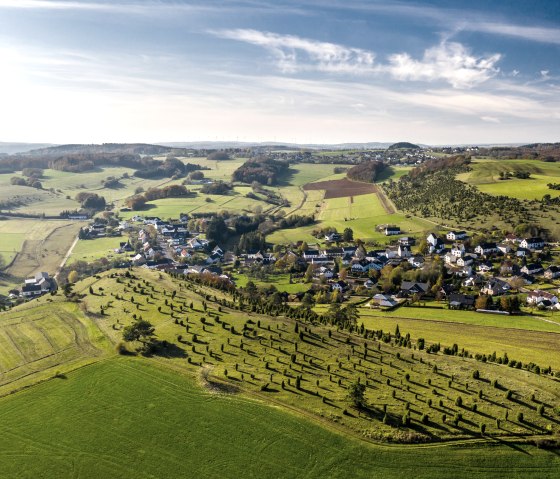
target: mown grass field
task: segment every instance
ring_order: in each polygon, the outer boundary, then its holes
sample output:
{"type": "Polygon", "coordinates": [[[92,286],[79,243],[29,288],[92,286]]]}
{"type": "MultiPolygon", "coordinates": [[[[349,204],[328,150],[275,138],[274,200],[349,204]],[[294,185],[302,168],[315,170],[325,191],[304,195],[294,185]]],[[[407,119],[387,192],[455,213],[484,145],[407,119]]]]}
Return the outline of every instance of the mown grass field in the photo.
{"type": "Polygon", "coordinates": [[[560,196],[560,191],[547,188],[547,183],[560,183],[560,164],[531,160],[504,160],[476,159],[471,165],[472,171],[458,175],[458,179],[474,185],[481,191],[489,194],[510,196],[520,199],[541,199],[545,194],[549,194],[553,197],[560,196]],[[528,179],[521,179],[511,178],[507,180],[500,180],[499,175],[503,172],[517,172],[515,171],[530,172],[532,176],[528,179]]]}
{"type": "Polygon", "coordinates": [[[16,311],[0,313],[0,394],[5,393],[36,382],[47,377],[52,377],[57,370],[63,372],[89,362],[112,350],[103,334],[93,320],[87,318],[81,313],[76,305],[68,304],[58,304],[55,308],[43,298],[43,305],[33,304],[25,305],[16,311]]]}
{"type": "Polygon", "coordinates": [[[126,241],[128,237],[126,236],[119,237],[112,237],[98,238],[90,240],[79,240],[73,250],[71,255],[68,260],[67,265],[77,261],[83,261],[90,262],[104,257],[110,259],[117,257],[121,258],[125,258],[131,253],[116,253],[114,250],[120,247],[120,242],[126,241]]]}
{"type": "Polygon", "coordinates": [[[377,316],[393,318],[410,318],[431,321],[440,321],[463,324],[462,323],[478,326],[487,326],[549,332],[555,332],[560,333],[560,313],[534,311],[532,316],[509,316],[490,314],[482,314],[474,311],[458,310],[449,310],[446,303],[429,302],[427,307],[408,307],[404,306],[391,311],[384,311],[367,307],[363,307],[363,313],[369,316],[377,316]]]}
{"type": "Polygon", "coordinates": [[[192,380],[149,361],[124,358],[102,362],[68,374],[67,379],[56,379],[0,400],[0,467],[4,478],[47,478],[77,477],[81,479],[169,477],[243,478],[361,478],[382,477],[447,478],[452,470],[454,478],[552,479],[557,477],[560,460],[554,453],[523,446],[489,445],[482,447],[386,447],[367,444],[340,435],[299,416],[241,396],[212,394],[202,389],[192,380]]]}

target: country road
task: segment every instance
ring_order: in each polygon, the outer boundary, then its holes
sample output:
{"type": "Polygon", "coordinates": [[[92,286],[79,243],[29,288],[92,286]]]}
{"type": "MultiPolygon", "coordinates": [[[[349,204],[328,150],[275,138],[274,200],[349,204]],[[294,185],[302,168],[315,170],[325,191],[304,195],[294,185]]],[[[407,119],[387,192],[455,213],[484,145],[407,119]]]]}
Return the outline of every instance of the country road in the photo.
{"type": "Polygon", "coordinates": [[[57,279],[59,274],[69,258],[72,253],[73,250],[79,240],[79,236],[76,236],[75,240],[74,240],[61,262],[54,275],[54,278],[57,279]]]}

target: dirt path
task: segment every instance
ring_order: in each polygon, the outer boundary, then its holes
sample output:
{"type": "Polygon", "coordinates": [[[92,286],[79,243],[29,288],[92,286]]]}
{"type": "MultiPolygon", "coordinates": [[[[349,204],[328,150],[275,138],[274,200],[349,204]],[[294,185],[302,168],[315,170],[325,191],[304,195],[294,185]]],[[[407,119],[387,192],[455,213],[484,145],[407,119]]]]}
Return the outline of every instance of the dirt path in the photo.
{"type": "Polygon", "coordinates": [[[381,187],[377,185],[373,185],[375,186],[375,192],[376,194],[387,214],[391,215],[396,213],[396,209],[392,203],[387,197],[385,193],[381,187]]]}
{"type": "Polygon", "coordinates": [[[54,275],[54,278],[57,279],[62,269],[65,265],[71,255],[74,248],[79,240],[79,239],[78,235],[76,237],[62,260],[54,275]]]}

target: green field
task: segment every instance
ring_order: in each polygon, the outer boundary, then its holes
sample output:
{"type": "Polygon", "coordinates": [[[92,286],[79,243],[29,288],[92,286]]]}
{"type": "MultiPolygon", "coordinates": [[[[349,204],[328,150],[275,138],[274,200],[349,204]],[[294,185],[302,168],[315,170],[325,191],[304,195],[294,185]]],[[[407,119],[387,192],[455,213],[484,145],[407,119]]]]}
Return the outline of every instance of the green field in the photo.
{"type": "Polygon", "coordinates": [[[404,234],[415,235],[434,227],[431,223],[415,217],[409,217],[399,213],[387,214],[376,194],[371,194],[339,198],[323,199],[323,191],[307,191],[308,199],[297,214],[314,214],[319,223],[314,225],[303,227],[277,231],[267,237],[268,241],[275,244],[296,243],[299,239],[312,244],[318,240],[311,235],[312,230],[322,227],[331,226],[342,232],[346,228],[352,228],[354,232],[354,237],[367,241],[385,244],[393,239],[376,230],[376,225],[393,224],[400,226],[404,234]]]}
{"type": "MultiPolygon", "coordinates": [[[[4,477],[297,477],[394,477],[447,478],[451,467],[454,477],[553,478],[560,467],[560,456],[520,443],[523,438],[558,428],[551,408],[560,401],[558,381],[521,370],[451,356],[435,355],[368,339],[368,354],[362,354],[365,338],[317,324],[301,322],[299,339],[292,319],[233,309],[223,301],[229,297],[216,290],[176,281],[155,271],[134,268],[131,278],[124,271],[104,273],[76,284],[75,291],[84,294],[79,305],[66,302],[61,294],[44,297],[0,315],[0,396],[42,380],[41,384],[0,399],[0,469],[4,477]],[[121,339],[121,328],[131,321],[132,311],[155,324],[157,338],[173,345],[151,359],[116,356],[111,345],[121,339]],[[357,413],[346,400],[346,386],[357,376],[366,382],[367,412],[357,413]],[[453,441],[423,445],[379,445],[385,437],[399,437],[407,431],[453,441]],[[408,406],[413,421],[409,429],[396,426],[408,406]],[[450,417],[460,412],[463,418],[458,427],[440,418],[443,412],[450,417]],[[513,418],[494,427],[495,419],[507,410],[513,418]],[[547,403],[547,414],[538,416],[535,405],[547,403]],[[484,422],[489,435],[482,439],[477,429],[484,422]],[[523,424],[513,419],[518,410],[526,414],[523,424]],[[502,398],[506,387],[514,392],[511,401],[502,398]],[[382,422],[381,406],[387,407],[388,423],[382,422]],[[501,390],[489,384],[492,378],[499,378],[501,390]],[[480,371],[480,381],[472,379],[473,367],[480,371]],[[296,375],[302,378],[302,388],[293,386],[296,375]],[[462,396],[466,404],[457,407],[456,396],[462,396]],[[428,423],[419,422],[422,414],[430,414],[428,423]]],[[[518,331],[530,348],[539,333],[540,350],[556,351],[555,334],[518,331]]],[[[461,325],[461,335],[492,340],[491,327],[471,330],[461,325]]],[[[437,339],[442,324],[457,329],[457,324],[422,321],[435,330],[422,332],[429,342],[437,339]]],[[[400,329],[417,337],[414,326],[399,318],[400,329]]],[[[501,329],[502,341],[519,341],[522,337],[501,329]]],[[[362,321],[385,321],[362,312],[362,321]]],[[[394,320],[387,320],[386,331],[394,328],[394,320]]]]}
{"type": "Polygon", "coordinates": [[[449,310],[446,303],[442,303],[428,302],[429,307],[408,307],[404,306],[391,311],[383,311],[364,307],[362,312],[368,316],[377,316],[393,318],[400,318],[419,319],[429,321],[441,321],[455,323],[463,323],[478,326],[488,326],[536,331],[553,332],[560,333],[560,314],[549,312],[535,312],[533,316],[509,316],[489,314],[482,314],[474,311],[458,310],[449,310]]]}
{"type": "Polygon", "coordinates": [[[130,359],[119,359],[99,363],[68,374],[67,379],[55,379],[31,389],[0,400],[0,470],[5,478],[122,478],[139,477],[294,478],[401,477],[432,478],[447,477],[451,470],[456,479],[487,478],[555,478],[560,467],[560,459],[556,454],[532,448],[494,444],[483,447],[386,447],[371,445],[349,439],[300,417],[243,397],[212,394],[196,386],[193,380],[149,362],[130,359]]]}
{"type": "Polygon", "coordinates": [[[90,240],[79,240],[73,250],[71,255],[68,260],[67,265],[77,261],[83,261],[90,262],[104,257],[110,259],[118,257],[125,258],[128,253],[122,254],[117,253],[113,250],[119,248],[120,242],[126,241],[128,237],[124,236],[120,237],[112,237],[98,238],[90,240]]]}
{"type": "Polygon", "coordinates": [[[104,355],[108,348],[107,340],[94,322],[84,317],[75,305],[63,304],[54,308],[49,305],[34,307],[26,306],[13,313],[0,313],[0,394],[14,390],[53,375],[57,371],[72,369],[104,355]]]}
{"type": "Polygon", "coordinates": [[[560,191],[547,188],[547,183],[560,183],[560,164],[531,160],[500,160],[478,159],[471,164],[472,171],[458,175],[458,179],[477,186],[480,191],[495,195],[502,195],[514,197],[520,199],[541,199],[545,194],[549,194],[553,197],[560,196],[560,191]],[[499,180],[500,172],[514,172],[516,171],[530,172],[532,176],[528,179],[521,179],[511,178],[507,180],[499,180]]]}

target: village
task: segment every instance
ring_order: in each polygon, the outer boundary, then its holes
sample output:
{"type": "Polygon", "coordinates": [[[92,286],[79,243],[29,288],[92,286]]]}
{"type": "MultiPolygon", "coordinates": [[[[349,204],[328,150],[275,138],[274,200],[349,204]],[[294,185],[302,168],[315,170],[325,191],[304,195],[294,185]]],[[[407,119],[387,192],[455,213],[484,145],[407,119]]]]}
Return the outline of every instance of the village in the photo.
{"type": "MultiPolygon", "coordinates": [[[[560,267],[551,247],[540,237],[518,237],[513,234],[504,235],[499,241],[474,241],[466,231],[431,232],[421,237],[408,236],[397,225],[378,225],[377,229],[387,237],[388,245],[372,245],[353,240],[351,230],[340,233],[331,229],[313,245],[302,242],[270,248],[240,250],[238,245],[226,245],[207,238],[205,232],[213,217],[192,219],[187,216],[165,221],[158,217],[134,216],[128,221],[113,222],[114,229],[96,219],[80,233],[81,242],[107,236],[120,236],[119,247],[107,255],[113,261],[105,261],[108,267],[142,267],[177,274],[215,277],[239,286],[246,286],[247,281],[277,289],[284,302],[327,303],[349,301],[359,301],[372,308],[389,311],[405,304],[425,304],[430,301],[445,302],[448,308],[500,314],[520,313],[521,308],[556,311],[560,310],[558,298],[558,281],[560,277],[560,267]],[[290,288],[286,292],[276,281],[277,275],[288,275],[290,288]]],[[[53,282],[46,272],[27,280],[20,294],[26,299],[51,292],[53,282]]]]}

